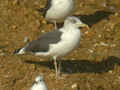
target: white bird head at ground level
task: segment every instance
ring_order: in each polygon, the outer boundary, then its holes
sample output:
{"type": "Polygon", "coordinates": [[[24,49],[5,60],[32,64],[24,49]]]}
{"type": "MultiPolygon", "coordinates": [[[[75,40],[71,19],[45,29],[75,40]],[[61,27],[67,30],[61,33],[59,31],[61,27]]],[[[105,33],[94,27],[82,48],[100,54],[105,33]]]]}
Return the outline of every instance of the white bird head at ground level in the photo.
{"type": "Polygon", "coordinates": [[[35,79],[33,86],[29,89],[31,90],[48,90],[48,88],[44,80],[43,76],[37,76],[35,79]]]}
{"type": "Polygon", "coordinates": [[[81,33],[79,27],[84,27],[88,25],[83,24],[80,20],[79,18],[73,16],[71,17],[67,17],[64,22],[64,26],[59,29],[51,31],[52,32],[48,32],[45,34],[40,36],[38,39],[34,40],[26,45],[26,46],[23,47],[25,48],[20,49],[15,52],[17,54],[24,54],[28,52],[30,52],[36,55],[47,57],[45,56],[52,56],[55,62],[54,61],[56,73],[57,75],[57,66],[56,59],[57,57],[61,57],[66,55],[78,47],[80,44],[81,33]]]}

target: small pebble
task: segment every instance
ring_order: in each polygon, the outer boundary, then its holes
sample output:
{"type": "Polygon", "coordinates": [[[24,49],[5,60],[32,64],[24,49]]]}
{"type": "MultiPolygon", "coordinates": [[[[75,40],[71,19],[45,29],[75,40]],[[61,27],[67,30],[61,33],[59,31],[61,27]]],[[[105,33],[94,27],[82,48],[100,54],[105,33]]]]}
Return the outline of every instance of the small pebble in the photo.
{"type": "Polygon", "coordinates": [[[44,8],[45,6],[44,5],[40,5],[40,8],[44,8]]]}
{"type": "Polygon", "coordinates": [[[112,69],[111,71],[110,69],[109,73],[113,73],[112,69]]]}
{"type": "Polygon", "coordinates": [[[111,47],[116,47],[116,44],[112,44],[112,45],[109,46],[111,47]]]}
{"type": "Polygon", "coordinates": [[[40,21],[38,20],[36,20],[36,23],[37,27],[40,27],[41,25],[40,21]]]}
{"type": "Polygon", "coordinates": [[[13,24],[12,29],[16,30],[14,29],[17,29],[17,27],[18,26],[14,25],[13,24]]]}
{"type": "Polygon", "coordinates": [[[13,3],[13,5],[18,5],[20,2],[20,0],[14,0],[13,3]]]}
{"type": "Polygon", "coordinates": [[[115,15],[116,16],[118,16],[120,14],[116,12],[115,15]]]}
{"type": "Polygon", "coordinates": [[[77,83],[76,83],[72,85],[71,88],[77,88],[77,83]]]}
{"type": "Polygon", "coordinates": [[[94,47],[99,46],[99,45],[100,44],[96,43],[93,45],[94,47]]]}
{"type": "Polygon", "coordinates": [[[75,60],[75,58],[71,58],[71,60],[75,60]]]}
{"type": "Polygon", "coordinates": [[[102,5],[103,7],[107,7],[107,3],[103,3],[102,5]]]}
{"type": "Polygon", "coordinates": [[[103,36],[100,34],[97,36],[100,38],[103,36]]]}
{"type": "Polygon", "coordinates": [[[5,54],[4,53],[0,53],[0,56],[4,56],[5,54]]]}
{"type": "Polygon", "coordinates": [[[89,49],[87,50],[91,53],[95,52],[91,49],[89,49]]]}
{"type": "Polygon", "coordinates": [[[24,43],[28,42],[29,40],[29,38],[28,37],[24,37],[24,43]]]}
{"type": "Polygon", "coordinates": [[[46,30],[41,30],[42,33],[46,32],[44,31],[46,30]]]}
{"type": "Polygon", "coordinates": [[[85,34],[88,34],[90,32],[86,31],[85,34]]]}
{"type": "Polygon", "coordinates": [[[42,24],[47,24],[46,20],[42,20],[42,24]]]}
{"type": "Polygon", "coordinates": [[[120,76],[118,76],[118,79],[120,79],[120,76]]]}
{"type": "Polygon", "coordinates": [[[108,44],[103,42],[100,42],[100,45],[104,46],[108,46],[108,44]]]}

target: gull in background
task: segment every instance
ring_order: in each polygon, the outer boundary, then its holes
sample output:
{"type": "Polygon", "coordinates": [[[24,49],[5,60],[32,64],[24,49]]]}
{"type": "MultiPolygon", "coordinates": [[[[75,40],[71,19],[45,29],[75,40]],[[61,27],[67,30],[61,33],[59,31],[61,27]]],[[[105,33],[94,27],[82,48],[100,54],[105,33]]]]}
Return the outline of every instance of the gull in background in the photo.
{"type": "Polygon", "coordinates": [[[35,81],[33,85],[30,89],[31,90],[49,90],[44,80],[43,76],[37,76],[35,79],[35,81]]]}
{"type": "Polygon", "coordinates": [[[47,4],[46,4],[45,8],[36,9],[39,11],[44,13],[43,14],[44,18],[46,18],[46,20],[54,23],[55,25],[55,29],[57,29],[56,21],[57,22],[63,22],[66,17],[72,15],[72,14],[74,10],[74,6],[75,0],[47,0],[47,4]]]}

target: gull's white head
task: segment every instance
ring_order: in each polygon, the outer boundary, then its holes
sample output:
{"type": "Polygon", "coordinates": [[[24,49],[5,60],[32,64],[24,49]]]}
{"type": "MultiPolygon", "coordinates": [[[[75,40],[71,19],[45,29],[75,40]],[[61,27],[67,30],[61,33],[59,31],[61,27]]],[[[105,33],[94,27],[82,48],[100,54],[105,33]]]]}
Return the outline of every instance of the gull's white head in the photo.
{"type": "Polygon", "coordinates": [[[35,78],[35,82],[38,83],[45,81],[44,80],[43,76],[38,76],[35,78]]]}
{"type": "Polygon", "coordinates": [[[88,25],[84,24],[81,20],[80,22],[80,19],[74,16],[70,16],[69,18],[68,16],[64,22],[64,27],[69,26],[71,26],[77,28],[87,27],[88,29],[88,25]]]}
{"type": "Polygon", "coordinates": [[[48,90],[48,88],[44,80],[43,76],[37,76],[35,79],[33,86],[29,89],[31,90],[48,90]]]}

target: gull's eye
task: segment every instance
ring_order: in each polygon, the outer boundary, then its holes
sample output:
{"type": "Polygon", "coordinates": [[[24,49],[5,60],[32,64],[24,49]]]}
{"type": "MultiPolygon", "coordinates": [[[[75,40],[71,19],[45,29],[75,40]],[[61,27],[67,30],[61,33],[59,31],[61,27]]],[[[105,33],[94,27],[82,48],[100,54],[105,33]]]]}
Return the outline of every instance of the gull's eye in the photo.
{"type": "Polygon", "coordinates": [[[72,21],[71,19],[72,23],[76,23],[76,20],[72,19],[72,21]]]}
{"type": "Polygon", "coordinates": [[[43,80],[38,80],[41,82],[43,80]]]}
{"type": "Polygon", "coordinates": [[[79,29],[83,29],[83,27],[79,27],[79,29]]]}

